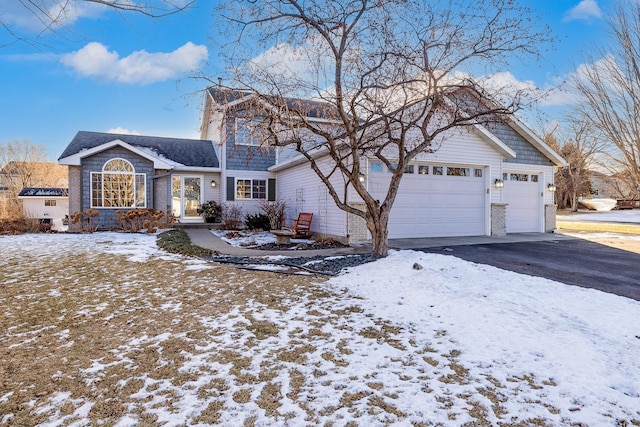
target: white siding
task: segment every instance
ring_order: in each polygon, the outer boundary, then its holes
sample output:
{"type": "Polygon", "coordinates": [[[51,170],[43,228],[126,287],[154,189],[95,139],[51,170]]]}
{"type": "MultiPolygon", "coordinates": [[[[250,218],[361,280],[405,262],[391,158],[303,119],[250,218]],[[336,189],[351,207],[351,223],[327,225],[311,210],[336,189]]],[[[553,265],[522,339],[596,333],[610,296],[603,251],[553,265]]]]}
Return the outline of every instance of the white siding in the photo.
{"type": "MultiPolygon", "coordinates": [[[[338,208],[328,193],[324,185],[316,174],[310,167],[308,163],[304,163],[277,173],[277,190],[278,198],[287,201],[287,220],[295,219],[298,213],[297,209],[313,213],[312,231],[329,235],[346,236],[346,213],[338,208]],[[300,206],[300,191],[303,197],[302,206],[300,206]]],[[[332,177],[332,182],[338,191],[343,188],[340,176],[332,177]]],[[[326,156],[320,163],[328,167],[330,159],[326,156]]]]}
{"type": "Polygon", "coordinates": [[[234,177],[234,182],[239,179],[258,179],[268,181],[269,178],[275,178],[273,173],[261,171],[235,170],[227,170],[225,178],[221,180],[220,193],[220,200],[221,204],[232,204],[240,206],[242,208],[243,220],[245,215],[262,213],[260,205],[263,200],[245,199],[237,199],[235,192],[235,183],[233,190],[235,200],[231,201],[226,199],[227,191],[227,186],[226,177],[234,177]]]}
{"type": "Polygon", "coordinates": [[[66,227],[62,224],[64,218],[69,212],[69,202],[68,198],[45,198],[47,197],[29,198],[22,198],[23,206],[23,211],[26,217],[37,219],[51,219],[52,227],[54,229],[60,231],[66,230],[66,227]],[[55,200],[56,206],[45,206],[45,200],[55,200]]]}

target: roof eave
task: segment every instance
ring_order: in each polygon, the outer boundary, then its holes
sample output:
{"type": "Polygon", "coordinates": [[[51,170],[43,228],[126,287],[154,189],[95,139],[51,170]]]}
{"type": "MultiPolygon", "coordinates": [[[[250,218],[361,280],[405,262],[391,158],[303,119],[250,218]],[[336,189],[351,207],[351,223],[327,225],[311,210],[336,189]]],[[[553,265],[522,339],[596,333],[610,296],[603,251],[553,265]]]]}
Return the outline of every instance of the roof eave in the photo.
{"type": "Polygon", "coordinates": [[[70,156],[58,159],[58,163],[61,165],[74,166],[80,166],[83,158],[96,154],[116,146],[122,147],[136,154],[153,162],[154,166],[154,169],[173,169],[177,166],[158,157],[154,156],[127,143],[119,139],[116,139],[109,142],[76,153],[70,156]]]}

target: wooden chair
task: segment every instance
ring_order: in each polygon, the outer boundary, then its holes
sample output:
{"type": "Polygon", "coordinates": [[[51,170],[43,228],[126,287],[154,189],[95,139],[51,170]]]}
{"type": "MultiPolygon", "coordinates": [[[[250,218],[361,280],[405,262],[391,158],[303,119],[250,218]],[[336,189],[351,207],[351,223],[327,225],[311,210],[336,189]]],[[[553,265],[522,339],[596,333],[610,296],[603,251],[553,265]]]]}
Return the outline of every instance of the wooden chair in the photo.
{"type": "Polygon", "coordinates": [[[313,215],[313,213],[299,213],[297,221],[296,219],[292,226],[283,226],[282,229],[285,230],[289,230],[294,233],[293,238],[307,237],[307,238],[311,236],[311,226],[313,215]]]}

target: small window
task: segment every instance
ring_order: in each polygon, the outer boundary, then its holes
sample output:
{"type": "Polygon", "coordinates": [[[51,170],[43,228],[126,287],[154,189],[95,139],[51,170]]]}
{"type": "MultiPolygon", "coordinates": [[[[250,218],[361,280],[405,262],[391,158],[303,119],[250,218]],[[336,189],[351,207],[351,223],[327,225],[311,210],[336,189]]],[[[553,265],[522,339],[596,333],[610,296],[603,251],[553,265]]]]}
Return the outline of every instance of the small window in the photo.
{"type": "Polygon", "coordinates": [[[414,165],[412,164],[408,164],[410,165],[406,165],[405,168],[404,172],[407,174],[414,174],[414,165]]]}
{"type": "Polygon", "coordinates": [[[433,175],[443,175],[443,167],[441,166],[433,166],[433,175]]]}
{"type": "Polygon", "coordinates": [[[51,200],[45,199],[44,202],[44,206],[49,207],[55,207],[56,205],[56,200],[51,200]]]}
{"type": "Polygon", "coordinates": [[[511,173],[510,176],[511,181],[527,182],[528,180],[528,175],[526,174],[511,173]]]}
{"type": "Polygon", "coordinates": [[[418,168],[418,174],[424,175],[428,175],[429,173],[429,166],[425,165],[419,165],[418,168]]]}
{"type": "Polygon", "coordinates": [[[262,142],[260,135],[262,122],[258,119],[235,118],[235,145],[260,146],[262,142]]]}
{"type": "Polygon", "coordinates": [[[454,167],[447,167],[447,175],[450,176],[470,176],[470,169],[468,168],[454,167]]]}
{"type": "Polygon", "coordinates": [[[538,175],[533,175],[532,173],[531,178],[531,182],[538,182],[538,175]]]}
{"type": "Polygon", "coordinates": [[[391,163],[389,167],[388,168],[388,172],[390,173],[394,173],[395,169],[396,171],[398,167],[398,164],[396,163],[391,163]]]}
{"type": "Polygon", "coordinates": [[[374,173],[379,173],[383,172],[383,167],[382,162],[378,161],[371,161],[370,164],[370,171],[374,173]]]}
{"type": "Polygon", "coordinates": [[[241,179],[236,180],[236,199],[266,199],[266,180],[259,180],[241,179]]]}
{"type": "Polygon", "coordinates": [[[474,169],[474,177],[479,178],[483,177],[483,169],[474,169]]]}
{"type": "Polygon", "coordinates": [[[507,181],[508,179],[508,175],[507,173],[503,173],[503,181],[507,181]]]}

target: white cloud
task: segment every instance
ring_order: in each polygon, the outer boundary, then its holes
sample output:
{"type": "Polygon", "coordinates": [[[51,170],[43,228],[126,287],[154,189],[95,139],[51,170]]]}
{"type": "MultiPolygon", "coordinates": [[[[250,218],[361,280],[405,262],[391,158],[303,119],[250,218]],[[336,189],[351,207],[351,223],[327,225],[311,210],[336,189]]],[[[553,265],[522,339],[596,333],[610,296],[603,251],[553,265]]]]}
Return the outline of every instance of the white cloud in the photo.
{"type": "Polygon", "coordinates": [[[189,42],[172,52],[166,53],[149,53],[143,50],[133,52],[129,56],[121,58],[116,51],[109,51],[107,47],[98,42],[92,42],[75,52],[63,56],[61,62],[65,65],[74,69],[81,75],[87,77],[92,77],[108,81],[133,84],[148,84],[177,77],[183,73],[195,70],[208,58],[208,51],[205,45],[197,45],[189,42]]]}
{"type": "Polygon", "coordinates": [[[595,18],[599,19],[602,18],[602,11],[598,5],[596,0],[581,0],[580,3],[568,11],[563,20],[566,22],[577,20],[587,20],[591,18],[595,18]]]}
{"type": "Polygon", "coordinates": [[[83,1],[75,1],[43,0],[35,3],[37,7],[33,3],[11,0],[13,1],[0,1],[0,10],[3,22],[29,32],[41,32],[50,29],[54,31],[61,27],[69,25],[83,17],[97,17],[106,10],[106,6],[83,1]]]}
{"type": "Polygon", "coordinates": [[[137,135],[141,135],[141,133],[136,130],[129,130],[129,129],[118,126],[118,127],[107,130],[106,134],[107,133],[116,134],[137,135]]]}

